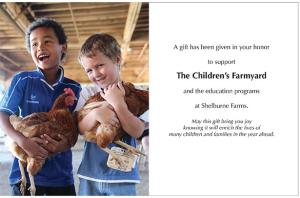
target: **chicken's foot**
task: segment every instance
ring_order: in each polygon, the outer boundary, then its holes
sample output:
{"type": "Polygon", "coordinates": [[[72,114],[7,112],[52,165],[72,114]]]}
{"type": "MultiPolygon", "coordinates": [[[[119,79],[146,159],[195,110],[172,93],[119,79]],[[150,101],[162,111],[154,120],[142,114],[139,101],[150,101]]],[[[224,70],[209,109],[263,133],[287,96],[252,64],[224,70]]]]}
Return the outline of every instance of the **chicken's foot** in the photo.
{"type": "Polygon", "coordinates": [[[23,196],[25,195],[26,183],[27,183],[25,173],[23,162],[20,160],[18,160],[20,170],[21,174],[21,180],[20,187],[20,191],[23,196]]]}
{"type": "Polygon", "coordinates": [[[29,188],[31,196],[34,196],[36,192],[36,189],[33,175],[30,173],[29,172],[30,183],[30,187],[29,188]]]}
{"type": "Polygon", "coordinates": [[[141,154],[139,155],[147,156],[139,150],[134,147],[123,142],[119,140],[117,140],[113,142],[127,149],[132,153],[137,155],[141,154]]]}

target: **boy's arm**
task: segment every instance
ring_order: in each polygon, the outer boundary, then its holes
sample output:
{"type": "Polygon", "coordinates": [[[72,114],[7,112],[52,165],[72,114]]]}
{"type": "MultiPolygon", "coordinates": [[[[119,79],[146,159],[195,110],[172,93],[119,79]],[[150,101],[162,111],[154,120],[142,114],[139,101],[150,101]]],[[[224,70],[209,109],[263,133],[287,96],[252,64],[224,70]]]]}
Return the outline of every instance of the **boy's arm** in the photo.
{"type": "Polygon", "coordinates": [[[145,129],[145,126],[143,122],[137,117],[131,113],[128,109],[127,105],[124,100],[123,104],[120,104],[118,105],[114,108],[116,113],[117,113],[119,119],[122,127],[129,135],[135,138],[136,138],[140,137],[145,129]]]}
{"type": "MultiPolygon", "coordinates": [[[[78,129],[80,134],[84,134],[84,132],[90,130],[96,122],[95,118],[93,116],[92,111],[86,115],[79,123],[78,121],[78,129]]],[[[82,108],[88,99],[90,95],[92,95],[91,91],[90,91],[86,88],[81,91],[79,99],[76,106],[75,111],[77,111],[82,108]]]]}
{"type": "Polygon", "coordinates": [[[28,156],[39,159],[44,159],[48,157],[48,152],[41,146],[38,144],[42,144],[42,140],[39,138],[27,138],[21,133],[15,130],[11,124],[9,120],[9,115],[6,114],[2,112],[0,112],[0,125],[2,130],[12,139],[26,152],[28,156]]]}
{"type": "Polygon", "coordinates": [[[123,86],[121,82],[117,83],[119,84],[114,84],[105,89],[103,94],[102,92],[101,95],[108,103],[112,105],[118,117],[122,127],[129,135],[135,138],[137,138],[141,136],[144,130],[145,129],[144,124],[141,120],[130,112],[128,108],[124,98],[125,94],[125,91],[123,86]]]}
{"type": "Polygon", "coordinates": [[[92,127],[96,125],[96,121],[97,121],[95,117],[95,109],[91,111],[78,123],[78,127],[80,134],[85,134],[83,133],[89,130],[93,128],[92,127]]]}
{"type": "Polygon", "coordinates": [[[114,112],[112,108],[113,107],[105,106],[103,107],[96,108],[90,111],[78,124],[78,126],[80,134],[84,134],[84,132],[91,130],[98,122],[103,123],[107,123],[114,124],[119,121],[114,112]]]}

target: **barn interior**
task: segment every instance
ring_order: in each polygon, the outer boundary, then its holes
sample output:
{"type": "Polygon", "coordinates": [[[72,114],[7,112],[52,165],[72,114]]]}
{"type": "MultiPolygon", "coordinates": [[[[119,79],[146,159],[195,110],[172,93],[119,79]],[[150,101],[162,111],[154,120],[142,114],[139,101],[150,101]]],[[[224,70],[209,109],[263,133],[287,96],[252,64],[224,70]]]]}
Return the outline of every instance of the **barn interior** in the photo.
{"type": "Polygon", "coordinates": [[[65,76],[75,80],[82,84],[86,84],[90,83],[84,71],[76,59],[81,45],[91,34],[102,32],[110,34],[116,38],[121,46],[122,52],[122,61],[120,73],[122,80],[137,84],[148,85],[148,76],[149,66],[148,62],[149,36],[149,4],[138,2],[112,3],[92,2],[84,3],[66,2],[62,3],[58,2],[4,2],[0,4],[0,81],[2,88],[2,92],[9,84],[12,76],[17,72],[27,70],[32,70],[36,68],[29,53],[26,51],[24,35],[29,24],[39,17],[50,17],[62,24],[68,38],[68,52],[63,64],[65,71],[65,76]]]}

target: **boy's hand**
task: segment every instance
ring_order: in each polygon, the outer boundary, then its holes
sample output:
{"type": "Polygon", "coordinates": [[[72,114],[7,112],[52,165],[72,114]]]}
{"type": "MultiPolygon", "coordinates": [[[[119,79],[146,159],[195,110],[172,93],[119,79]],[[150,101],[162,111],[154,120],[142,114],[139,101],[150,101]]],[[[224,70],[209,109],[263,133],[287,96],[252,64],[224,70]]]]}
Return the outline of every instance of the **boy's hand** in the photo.
{"type": "Polygon", "coordinates": [[[46,159],[48,156],[48,151],[41,146],[43,144],[43,140],[42,139],[37,137],[32,137],[34,138],[25,138],[21,143],[19,146],[24,150],[29,157],[31,157],[42,160],[42,159],[46,159]]]}
{"type": "Polygon", "coordinates": [[[101,96],[110,104],[112,105],[114,109],[119,106],[122,105],[126,105],[125,100],[124,102],[125,90],[121,82],[119,82],[111,85],[110,85],[106,88],[105,88],[103,92],[100,92],[101,96]]]}
{"type": "Polygon", "coordinates": [[[49,135],[45,134],[43,135],[41,135],[41,137],[43,140],[43,144],[45,149],[50,152],[53,153],[57,153],[62,152],[66,150],[71,147],[70,146],[69,143],[66,137],[62,135],[58,134],[60,140],[58,141],[50,137],[49,135]]]}

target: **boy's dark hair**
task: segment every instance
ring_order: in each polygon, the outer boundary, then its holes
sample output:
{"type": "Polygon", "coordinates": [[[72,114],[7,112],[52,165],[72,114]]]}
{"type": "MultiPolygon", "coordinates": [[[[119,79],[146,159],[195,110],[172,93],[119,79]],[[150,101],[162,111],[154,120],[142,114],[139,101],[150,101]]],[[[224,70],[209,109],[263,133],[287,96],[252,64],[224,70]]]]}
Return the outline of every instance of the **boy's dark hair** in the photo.
{"type": "Polygon", "coordinates": [[[84,43],[81,48],[78,56],[78,60],[81,64],[81,58],[85,56],[90,57],[95,56],[96,52],[98,51],[102,53],[109,58],[114,62],[116,62],[118,57],[122,56],[121,55],[121,51],[120,46],[115,38],[108,34],[102,33],[98,33],[100,34],[95,34],[90,36],[84,43]]]}
{"type": "MultiPolygon", "coordinates": [[[[57,38],[59,42],[59,44],[66,44],[67,42],[67,36],[66,36],[63,28],[58,22],[53,19],[45,17],[40,17],[42,18],[39,18],[30,24],[26,31],[25,38],[27,51],[30,52],[31,48],[30,39],[30,34],[36,29],[40,27],[44,27],[51,28],[53,29],[57,38]]],[[[63,53],[61,57],[61,61],[65,56],[65,53],[63,53]]]]}

